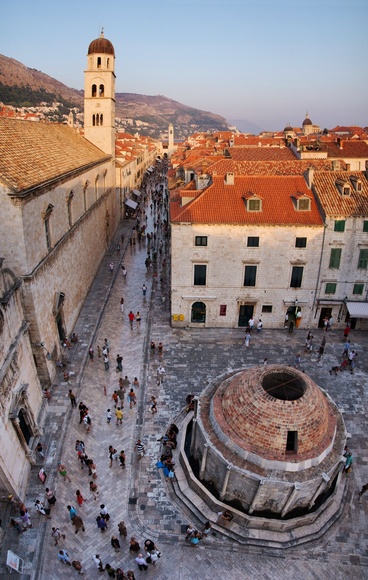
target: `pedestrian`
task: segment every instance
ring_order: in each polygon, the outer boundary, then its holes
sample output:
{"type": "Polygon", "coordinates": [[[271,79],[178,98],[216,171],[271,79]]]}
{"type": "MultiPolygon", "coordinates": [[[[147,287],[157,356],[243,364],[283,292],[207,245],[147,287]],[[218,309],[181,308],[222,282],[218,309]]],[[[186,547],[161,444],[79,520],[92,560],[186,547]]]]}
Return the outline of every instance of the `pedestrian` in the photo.
{"type": "Polygon", "coordinates": [[[152,340],[150,344],[150,349],[151,355],[152,357],[155,353],[155,347],[156,349],[155,341],[152,340]]]}
{"type": "Polygon", "coordinates": [[[166,372],[164,367],[163,367],[161,363],[157,369],[157,374],[156,372],[157,378],[157,384],[158,386],[162,384],[163,382],[163,378],[166,372]]]}
{"type": "Polygon", "coordinates": [[[145,570],[149,569],[148,568],[146,561],[142,554],[139,554],[135,559],[136,562],[140,571],[145,570]]]}
{"type": "Polygon", "coordinates": [[[58,465],[58,470],[59,474],[63,477],[64,481],[69,480],[67,481],[71,482],[71,480],[67,473],[67,470],[64,464],[59,462],[58,465]]]}
{"type": "Polygon", "coordinates": [[[261,319],[260,318],[257,324],[257,333],[260,333],[261,332],[263,327],[263,323],[261,319]]]}
{"type": "Polygon", "coordinates": [[[349,323],[347,323],[345,328],[344,331],[343,335],[345,339],[347,339],[349,335],[350,331],[351,328],[349,323]]]}
{"type": "Polygon", "coordinates": [[[355,362],[355,361],[357,354],[355,350],[351,350],[348,355],[348,363],[350,370],[351,374],[354,374],[355,362]]]}
{"type": "Polygon", "coordinates": [[[122,315],[124,312],[124,299],[125,298],[121,297],[120,302],[120,308],[122,315]]]}
{"type": "Polygon", "coordinates": [[[142,459],[142,458],[145,454],[145,449],[143,444],[142,444],[140,439],[138,439],[135,445],[135,450],[137,454],[138,458],[138,460],[142,459]]]}
{"type": "Polygon", "coordinates": [[[106,337],[104,340],[104,347],[106,350],[108,355],[109,355],[110,349],[110,343],[108,339],[106,337]]]}
{"type": "Polygon", "coordinates": [[[71,404],[72,409],[73,408],[77,407],[77,403],[76,398],[72,390],[73,389],[69,389],[68,396],[70,400],[71,404]]]}
{"type": "Polygon", "coordinates": [[[112,423],[111,422],[112,416],[111,410],[109,409],[107,409],[106,414],[106,419],[108,424],[112,423]]]}
{"type": "Polygon", "coordinates": [[[98,344],[97,348],[98,358],[101,358],[101,351],[102,353],[101,348],[98,344]]]}
{"type": "Polygon", "coordinates": [[[133,387],[134,389],[139,388],[140,384],[138,378],[136,377],[134,377],[133,383],[133,387]]]}
{"type": "Polygon", "coordinates": [[[87,412],[84,417],[83,420],[83,422],[86,428],[86,432],[89,433],[92,424],[91,417],[89,413],[90,412],[87,412]]]}
{"type": "Polygon", "coordinates": [[[72,521],[73,516],[77,515],[77,513],[75,507],[70,505],[67,505],[67,508],[69,512],[70,518],[72,521]]]}
{"type": "Polygon", "coordinates": [[[107,572],[109,577],[112,578],[116,578],[116,573],[114,568],[108,563],[106,563],[105,568],[105,569],[107,572]]]}
{"type": "Polygon", "coordinates": [[[133,324],[135,317],[133,312],[131,311],[130,311],[128,316],[131,330],[133,330],[133,324]]]}
{"type": "Polygon", "coordinates": [[[117,372],[123,372],[123,365],[122,367],[123,358],[119,353],[116,358],[117,367],[116,368],[117,372]]]}
{"type": "Polygon", "coordinates": [[[328,324],[329,320],[326,316],[323,320],[324,332],[327,332],[328,328],[328,324]]]}
{"type": "Polygon", "coordinates": [[[158,347],[158,354],[161,359],[163,355],[163,343],[161,342],[159,342],[158,347]]]}
{"type": "Polygon", "coordinates": [[[96,483],[92,481],[90,481],[89,486],[90,492],[92,493],[94,500],[97,500],[97,495],[99,494],[98,487],[96,483]]]}
{"type": "Polygon", "coordinates": [[[134,407],[137,403],[136,396],[134,391],[132,387],[129,392],[128,397],[130,404],[130,409],[132,409],[134,403],[134,407]]]}
{"type": "Polygon", "coordinates": [[[294,368],[298,368],[300,364],[301,360],[301,353],[299,352],[297,353],[296,353],[294,361],[294,368]]]}
{"type": "Polygon", "coordinates": [[[123,470],[124,468],[125,470],[125,463],[126,459],[124,450],[121,450],[120,455],[119,453],[119,458],[120,464],[123,470]]]}
{"type": "Polygon", "coordinates": [[[74,515],[72,518],[72,522],[75,527],[75,533],[76,535],[81,528],[84,533],[85,531],[84,523],[81,517],[77,515],[74,515]]]}
{"type": "Polygon", "coordinates": [[[13,528],[17,531],[18,535],[19,535],[25,531],[24,527],[23,529],[19,522],[12,518],[11,517],[9,526],[13,528]]]}
{"type": "Polygon", "coordinates": [[[104,366],[106,371],[110,370],[109,369],[109,359],[107,354],[106,353],[103,357],[104,366]]]}
{"type": "Polygon", "coordinates": [[[116,536],[112,536],[111,541],[111,546],[114,548],[115,552],[119,552],[120,550],[120,543],[117,537],[116,536]]]}
{"type": "MultiPolygon", "coordinates": [[[[200,541],[202,538],[202,536],[200,532],[196,530],[192,536],[191,535],[190,542],[192,546],[196,546],[200,541]]],[[[257,329],[258,331],[258,328],[257,329]]]]}
{"type": "Polygon", "coordinates": [[[112,397],[111,397],[114,403],[115,408],[117,407],[118,401],[119,398],[116,390],[115,390],[112,395],[112,397]]]}
{"type": "Polygon", "coordinates": [[[116,421],[116,425],[122,425],[123,417],[123,413],[120,407],[118,407],[115,411],[116,421]]]}
{"type": "Polygon", "coordinates": [[[45,493],[46,497],[48,501],[48,504],[50,508],[54,506],[57,500],[54,494],[54,492],[47,487],[46,486],[45,493]]]}
{"type": "Polygon", "coordinates": [[[122,271],[123,280],[126,281],[127,275],[127,271],[124,265],[122,263],[121,267],[122,271]]]}
{"type": "MultiPolygon", "coordinates": [[[[104,518],[106,522],[108,522],[110,518],[110,516],[108,512],[107,508],[105,504],[101,504],[100,507],[100,515],[104,518]]],[[[115,459],[117,459],[116,457],[115,459]]]]}
{"type": "Polygon", "coordinates": [[[105,519],[100,515],[98,516],[97,516],[96,520],[98,528],[101,530],[101,533],[107,529],[107,524],[105,519]]]}
{"type": "Polygon", "coordinates": [[[103,565],[102,561],[99,554],[97,554],[92,557],[92,558],[96,566],[99,571],[104,571],[105,569],[103,565]]]}
{"type": "Polygon", "coordinates": [[[288,322],[289,318],[288,311],[285,315],[284,324],[284,328],[288,327],[288,322]]]}
{"type": "Polygon", "coordinates": [[[72,567],[77,571],[79,575],[84,575],[84,573],[82,569],[82,565],[80,561],[76,560],[73,560],[72,563],[72,567]]]}
{"type": "Polygon", "coordinates": [[[124,521],[121,521],[118,525],[119,534],[124,537],[125,540],[127,536],[127,529],[124,521]]]}
{"type": "Polygon", "coordinates": [[[350,341],[351,340],[347,339],[344,344],[344,349],[342,355],[342,357],[348,358],[350,349],[350,341]]]}
{"type": "Polygon", "coordinates": [[[21,509],[20,512],[20,520],[21,520],[24,527],[24,529],[31,528],[32,528],[32,524],[27,510],[25,509],[21,509]]]}
{"type": "Polygon", "coordinates": [[[80,420],[79,422],[80,424],[84,421],[83,420],[85,414],[88,410],[86,406],[83,402],[80,402],[78,406],[80,416],[80,420]]]}
{"type": "Polygon", "coordinates": [[[358,494],[358,500],[360,500],[361,496],[368,491],[368,483],[366,484],[364,484],[361,489],[359,493],[358,494]]]}
{"type": "Polygon", "coordinates": [[[324,347],[321,342],[320,348],[319,346],[317,361],[318,362],[320,361],[324,353],[324,347]]]}
{"type": "Polygon", "coordinates": [[[86,500],[85,499],[82,495],[80,491],[81,490],[76,490],[76,497],[78,505],[81,507],[86,500]]]}
{"type": "Polygon", "coordinates": [[[346,455],[346,459],[344,469],[343,467],[343,471],[347,476],[349,472],[350,472],[353,460],[353,457],[351,452],[349,451],[346,455]]]}
{"type": "Polygon", "coordinates": [[[109,456],[110,462],[109,467],[111,468],[113,464],[113,461],[114,459],[117,460],[117,451],[111,444],[109,447],[109,456]]]}
{"type": "Polygon", "coordinates": [[[35,450],[37,453],[39,457],[39,458],[43,459],[45,458],[44,451],[43,451],[46,447],[45,445],[40,442],[38,442],[35,448],[35,450]]]}
{"type": "Polygon", "coordinates": [[[89,348],[89,357],[92,363],[94,360],[94,350],[92,346],[92,344],[89,348]]]}
{"type": "Polygon", "coordinates": [[[151,398],[151,413],[153,414],[157,413],[157,404],[156,397],[152,395],[151,398]]]}
{"type": "Polygon", "coordinates": [[[292,318],[289,323],[289,328],[288,332],[291,333],[293,333],[294,327],[294,321],[292,318]]]}
{"type": "Polygon", "coordinates": [[[207,521],[204,526],[202,530],[202,539],[203,539],[209,535],[211,530],[211,523],[208,521],[207,521]]]}
{"type": "Polygon", "coordinates": [[[146,297],[147,289],[147,287],[145,283],[144,283],[142,287],[143,297],[146,297]]]}
{"type": "Polygon", "coordinates": [[[140,312],[138,310],[135,317],[137,325],[137,328],[140,328],[141,318],[140,312]]]}
{"type": "Polygon", "coordinates": [[[254,319],[252,316],[248,321],[249,332],[252,333],[254,328],[254,319]]]}
{"type": "Polygon", "coordinates": [[[58,527],[52,527],[52,537],[54,540],[54,545],[57,546],[61,538],[62,538],[64,541],[66,537],[65,534],[61,533],[58,527]]]}
{"type": "Polygon", "coordinates": [[[246,332],[245,336],[245,340],[244,343],[246,348],[248,348],[250,344],[250,332],[246,332]]]}
{"type": "Polygon", "coordinates": [[[92,460],[90,463],[90,474],[95,480],[97,477],[96,466],[94,462],[92,460]]]}
{"type": "Polygon", "coordinates": [[[126,580],[127,577],[125,575],[122,569],[120,567],[116,569],[116,580],[126,580]]]}
{"type": "Polygon", "coordinates": [[[111,274],[113,274],[114,268],[114,263],[112,262],[110,262],[109,267],[111,274]]]}
{"type": "Polygon", "coordinates": [[[68,553],[67,554],[66,550],[60,550],[58,554],[58,558],[61,562],[70,566],[71,566],[71,562],[68,553]]]}
{"type": "Polygon", "coordinates": [[[135,576],[133,571],[132,570],[128,570],[127,573],[127,580],[135,580],[135,576]]]}

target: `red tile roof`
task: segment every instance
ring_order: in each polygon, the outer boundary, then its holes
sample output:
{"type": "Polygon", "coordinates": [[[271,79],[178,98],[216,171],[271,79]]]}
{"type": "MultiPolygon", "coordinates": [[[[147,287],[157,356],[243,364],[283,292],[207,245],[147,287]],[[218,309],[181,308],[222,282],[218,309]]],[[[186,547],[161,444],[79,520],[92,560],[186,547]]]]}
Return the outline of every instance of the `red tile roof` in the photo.
{"type": "MultiPolygon", "coordinates": [[[[303,175],[308,168],[312,167],[317,170],[332,170],[332,161],[325,159],[297,160],[294,156],[292,160],[282,161],[234,161],[230,159],[223,159],[215,162],[206,168],[206,173],[213,175],[224,175],[228,172],[233,172],[237,175],[303,175]]],[[[342,161],[342,165],[345,170],[345,165],[342,161]]],[[[211,159],[206,159],[207,163],[211,159]]]]}
{"type": "Polygon", "coordinates": [[[276,161],[295,160],[295,156],[289,147],[264,147],[233,147],[228,150],[233,160],[242,161],[276,161]]]}
{"type": "Polygon", "coordinates": [[[315,172],[313,180],[313,189],[320,201],[322,207],[326,215],[335,218],[350,217],[354,216],[359,217],[368,217],[368,181],[364,172],[343,172],[337,171],[335,172],[315,172]],[[337,182],[348,183],[350,186],[351,196],[342,195],[337,186],[337,182]],[[354,176],[361,180],[362,187],[362,191],[355,191],[352,179],[354,176]]]}
{"type": "Polygon", "coordinates": [[[226,185],[222,176],[214,176],[212,185],[207,188],[197,197],[181,208],[175,202],[170,205],[172,223],[188,222],[193,223],[222,224],[294,225],[317,226],[322,224],[322,219],[312,193],[308,188],[304,179],[299,176],[286,177],[282,176],[253,177],[249,176],[235,177],[234,185],[226,185]],[[247,211],[244,196],[249,192],[262,199],[262,211],[247,211]],[[293,200],[299,193],[312,199],[311,211],[297,211],[293,200]]]}

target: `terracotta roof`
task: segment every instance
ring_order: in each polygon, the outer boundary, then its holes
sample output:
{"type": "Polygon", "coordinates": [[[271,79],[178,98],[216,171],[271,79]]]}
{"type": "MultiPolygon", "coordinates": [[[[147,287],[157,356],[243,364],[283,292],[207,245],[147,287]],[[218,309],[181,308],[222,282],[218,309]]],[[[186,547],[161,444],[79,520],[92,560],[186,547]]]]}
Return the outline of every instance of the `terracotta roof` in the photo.
{"type": "Polygon", "coordinates": [[[333,172],[315,172],[313,180],[313,189],[319,199],[323,209],[327,216],[336,218],[356,216],[364,217],[368,217],[368,181],[364,172],[346,172],[337,171],[333,172]],[[339,181],[341,184],[345,183],[350,185],[350,196],[342,194],[338,187],[339,181]],[[361,181],[362,191],[356,191],[353,182],[355,177],[361,181]]]}
{"type": "Polygon", "coordinates": [[[10,188],[13,192],[18,193],[54,179],[71,172],[103,161],[110,157],[103,152],[66,125],[35,123],[36,122],[0,118],[0,180],[10,188]]]}
{"type": "Polygon", "coordinates": [[[258,147],[233,147],[228,150],[233,160],[242,161],[272,161],[295,160],[295,156],[289,147],[265,147],[262,146],[258,147]]]}
{"type": "Polygon", "coordinates": [[[365,141],[357,140],[341,140],[341,148],[338,143],[322,143],[321,149],[327,151],[328,157],[333,158],[357,158],[368,159],[368,145],[365,141]]]}
{"type": "Polygon", "coordinates": [[[223,176],[213,176],[213,183],[198,196],[180,209],[175,206],[171,206],[171,219],[173,223],[187,222],[192,223],[223,224],[302,225],[322,225],[322,220],[312,193],[308,188],[304,179],[300,176],[255,176],[235,176],[234,186],[225,184],[223,176]],[[299,192],[312,199],[311,211],[297,211],[293,200],[299,192]],[[249,192],[262,200],[262,211],[248,211],[245,204],[244,197],[249,192]]]}
{"type": "MultiPolygon", "coordinates": [[[[206,173],[213,175],[224,175],[228,172],[233,172],[237,175],[303,175],[308,168],[312,167],[317,170],[323,170],[325,171],[332,170],[332,162],[326,159],[298,160],[294,157],[293,160],[281,161],[234,161],[230,159],[223,159],[215,162],[206,168],[206,173]]],[[[342,167],[345,168],[344,162],[342,167]]],[[[207,162],[210,160],[207,158],[207,162]]]]}

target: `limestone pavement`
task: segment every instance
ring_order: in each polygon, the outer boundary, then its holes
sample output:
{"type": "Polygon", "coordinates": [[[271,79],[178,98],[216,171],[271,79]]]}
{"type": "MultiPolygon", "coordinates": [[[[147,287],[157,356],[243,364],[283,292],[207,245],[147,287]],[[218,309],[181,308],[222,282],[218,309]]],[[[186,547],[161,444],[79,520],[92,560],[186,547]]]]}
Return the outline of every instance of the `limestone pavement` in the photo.
{"type": "MultiPolygon", "coordinates": [[[[62,371],[58,371],[53,385],[43,442],[47,445],[44,467],[48,475],[46,485],[55,491],[57,501],[49,520],[35,513],[34,500],[44,498],[44,487],[36,476],[41,463],[33,469],[26,504],[30,511],[33,527],[18,537],[15,531],[8,528],[2,550],[1,577],[8,577],[4,564],[7,549],[11,549],[25,560],[24,579],[57,580],[78,573],[59,562],[50,529],[57,525],[66,536],[60,547],[66,549],[72,559],[81,560],[86,578],[102,577],[92,561],[93,554],[99,553],[103,561],[124,570],[133,569],[137,578],[144,576],[163,579],[218,578],[302,579],[367,578],[368,555],[366,519],[368,508],[368,497],[357,501],[357,492],[368,479],[368,455],[366,437],[367,386],[368,364],[364,356],[368,343],[367,333],[351,331],[351,342],[359,353],[355,375],[345,372],[333,377],[327,372],[342,357],[342,333],[334,330],[328,334],[324,358],[318,363],[315,355],[305,353],[303,348],[307,330],[302,327],[290,335],[286,329],[265,330],[251,338],[250,349],[244,349],[242,329],[172,329],[170,325],[169,295],[165,280],[162,284],[145,268],[146,246],[128,244],[134,220],[124,220],[101,266],[81,312],[75,331],[80,341],[66,353],[70,375],[69,384],[64,380],[62,371]],[[354,457],[353,469],[350,475],[350,501],[339,521],[320,540],[286,550],[274,550],[238,545],[220,534],[210,536],[193,548],[185,542],[183,532],[190,520],[197,526],[201,523],[173,499],[172,489],[156,466],[160,451],[159,438],[182,411],[188,392],[199,394],[209,381],[226,372],[264,362],[293,364],[295,352],[303,352],[300,368],[309,374],[316,383],[327,390],[343,412],[354,457]],[[118,535],[117,524],[125,520],[129,537],[134,535],[142,547],[146,538],[153,538],[163,553],[157,564],[146,572],[139,571],[128,548],[129,541],[120,537],[121,551],[117,554],[110,545],[111,535],[118,535]],[[106,409],[115,410],[111,397],[120,377],[126,374],[131,382],[137,376],[140,382],[137,405],[131,409],[125,400],[123,426],[116,426],[114,418],[109,425],[106,420],[106,409]],[[96,462],[99,493],[97,501],[90,495],[88,470],[80,468],[75,450],[75,439],[84,440],[87,454],[96,462]],[[91,431],[87,433],[84,425],[79,423],[78,409],[72,409],[67,394],[70,387],[89,408],[92,419],[91,431]],[[126,453],[127,464],[124,470],[115,462],[109,467],[108,448],[110,444],[126,453]],[[101,502],[106,505],[111,517],[107,531],[100,533],[95,522],[101,502]],[[85,525],[85,530],[75,534],[66,507],[74,504],[85,525]],[[106,337],[110,343],[110,369],[106,371],[96,348],[102,345],[106,337]],[[133,444],[140,436],[145,446],[147,455],[138,463],[133,444]],[[141,325],[130,328],[128,318],[129,310],[142,313],[141,325]],[[72,482],[64,481],[57,473],[58,460],[66,464],[72,482]],[[165,343],[162,359],[148,348],[151,340],[165,343]],[[161,361],[166,371],[162,386],[156,384],[156,370],[161,361]],[[152,394],[158,397],[158,414],[151,415],[149,399],[152,394]],[[81,508],[77,508],[75,492],[79,488],[87,501],[81,508]],[[123,357],[123,374],[116,372],[115,357],[119,352],[123,357]],[[90,343],[94,348],[94,362],[87,357],[90,343]],[[122,232],[125,236],[120,253],[116,251],[122,232]],[[126,310],[121,314],[119,299],[124,296],[126,310]],[[125,281],[121,274],[120,262],[128,269],[125,281]],[[141,289],[144,282],[148,287],[146,299],[141,289]],[[108,269],[111,261],[115,263],[113,273],[108,269]]],[[[319,345],[323,332],[315,331],[315,345],[319,345]]],[[[152,230],[152,216],[148,209],[148,231],[152,230]]],[[[9,505],[8,517],[16,514],[9,505]]]]}

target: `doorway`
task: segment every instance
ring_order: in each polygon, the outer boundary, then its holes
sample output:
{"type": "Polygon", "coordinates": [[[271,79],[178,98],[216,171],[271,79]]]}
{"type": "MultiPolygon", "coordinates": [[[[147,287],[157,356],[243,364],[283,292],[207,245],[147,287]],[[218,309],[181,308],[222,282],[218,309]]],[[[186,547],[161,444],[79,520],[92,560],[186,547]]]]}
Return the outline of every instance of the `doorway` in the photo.
{"type": "Polygon", "coordinates": [[[248,323],[249,319],[253,318],[254,306],[255,305],[244,304],[246,305],[240,305],[239,311],[238,326],[239,327],[244,327],[248,326],[248,323]]]}
{"type": "Polygon", "coordinates": [[[324,319],[326,318],[330,319],[332,314],[332,308],[322,308],[321,311],[320,317],[319,319],[318,328],[324,328],[324,319]]]}

